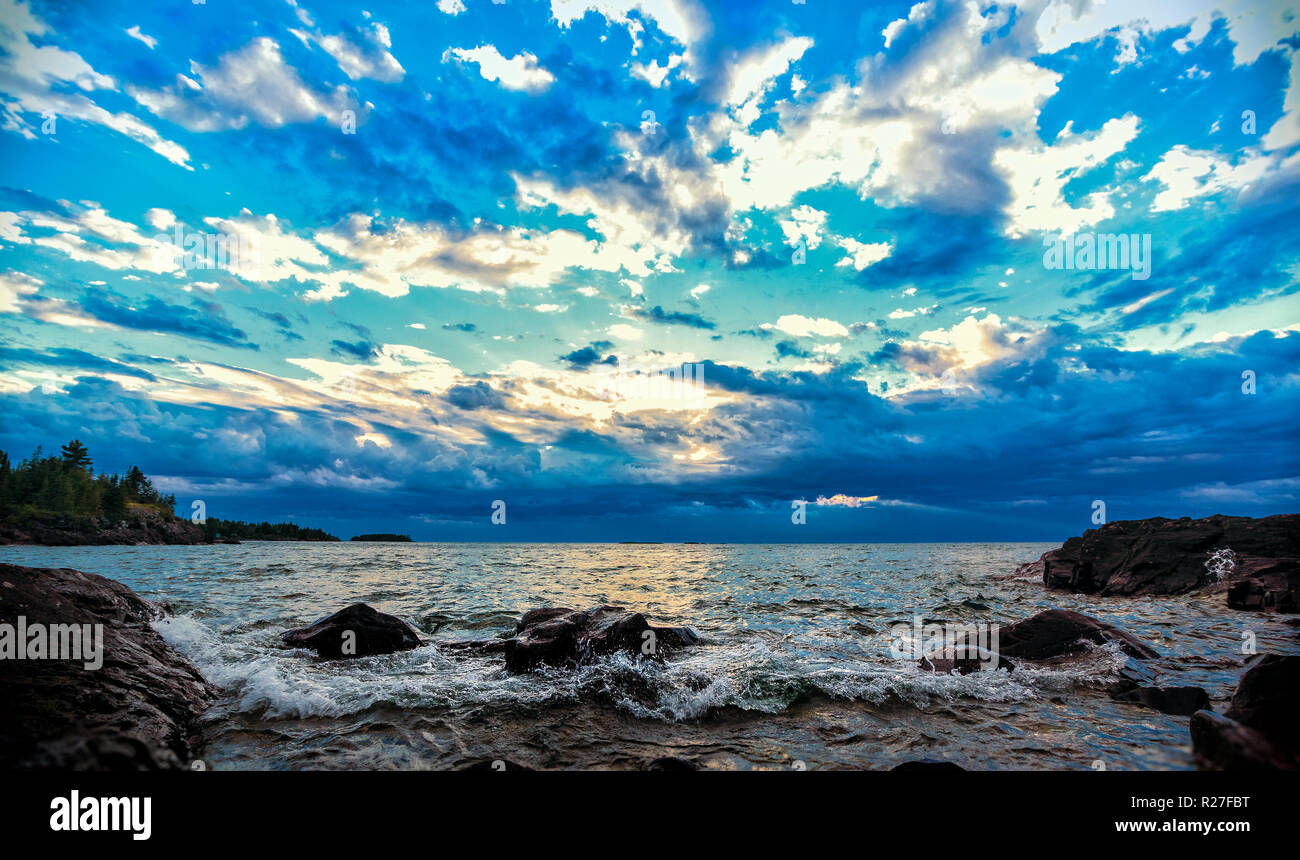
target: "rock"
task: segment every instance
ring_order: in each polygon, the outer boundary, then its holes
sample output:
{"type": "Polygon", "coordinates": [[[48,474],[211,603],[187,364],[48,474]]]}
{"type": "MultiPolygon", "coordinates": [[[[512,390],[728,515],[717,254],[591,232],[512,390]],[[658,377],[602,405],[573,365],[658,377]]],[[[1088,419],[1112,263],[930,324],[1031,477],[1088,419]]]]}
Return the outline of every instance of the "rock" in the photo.
{"type": "Polygon", "coordinates": [[[1300,559],[1300,514],[1286,514],[1257,519],[1217,515],[1201,519],[1184,518],[1175,520],[1163,518],[1111,522],[1066,541],[1061,548],[1043,554],[1043,581],[1046,587],[1102,595],[1179,594],[1214,583],[1214,576],[1205,566],[1211,552],[1228,547],[1237,555],[1273,559],[1300,559]]]}
{"type": "Polygon", "coordinates": [[[410,625],[394,616],[379,612],[364,603],[356,603],[308,626],[293,629],[282,634],[282,642],[289,647],[314,649],[323,659],[336,659],[379,655],[417,648],[421,643],[417,631],[410,625]]]}
{"type": "Polygon", "coordinates": [[[949,646],[942,649],[937,649],[922,656],[917,664],[919,668],[939,674],[950,674],[955,671],[964,676],[975,672],[999,670],[1015,671],[1014,663],[997,653],[974,646],[969,646],[965,652],[961,653],[959,647],[949,646]]]}
{"type": "Polygon", "coordinates": [[[54,659],[4,660],[0,683],[0,769],[51,768],[82,770],[144,770],[181,768],[192,758],[199,739],[198,720],[217,694],[192,665],[173,650],[149,624],[158,617],[157,609],[124,585],[100,576],[71,569],[43,569],[0,564],[0,623],[16,627],[22,616],[30,638],[32,625],[102,625],[102,666],[88,669],[85,660],[54,659]]]}
{"type": "Polygon", "coordinates": [[[1160,656],[1155,650],[1131,635],[1111,625],[1074,611],[1057,609],[1050,609],[1011,625],[1000,627],[998,631],[998,652],[1003,656],[1035,660],[1042,660],[1086,650],[1085,642],[1103,644],[1109,641],[1117,641],[1125,654],[1140,659],[1150,659],[1160,656]]]}
{"type": "Polygon", "coordinates": [[[1196,686],[1129,686],[1118,684],[1110,688],[1110,697],[1117,701],[1139,704],[1167,714],[1187,716],[1210,706],[1209,696],[1205,690],[1196,686]]]}
{"type": "Polygon", "coordinates": [[[1241,610],[1274,611],[1285,613],[1300,613],[1300,558],[1262,558],[1254,556],[1237,556],[1233,574],[1234,580],[1227,589],[1227,603],[1230,608],[1241,610]]]}
{"type": "Polygon", "coordinates": [[[658,627],[650,625],[642,614],[603,604],[585,611],[553,606],[527,611],[518,623],[515,637],[506,641],[504,650],[507,670],[513,673],[526,672],[540,665],[563,666],[580,664],[592,656],[619,652],[658,656],[677,647],[694,644],[700,639],[689,627],[658,627]]]}
{"type": "Polygon", "coordinates": [[[1224,714],[1219,715],[1205,709],[1194,713],[1189,727],[1194,753],[1200,768],[1221,770],[1300,770],[1300,656],[1267,654],[1251,659],[1224,714]]]}

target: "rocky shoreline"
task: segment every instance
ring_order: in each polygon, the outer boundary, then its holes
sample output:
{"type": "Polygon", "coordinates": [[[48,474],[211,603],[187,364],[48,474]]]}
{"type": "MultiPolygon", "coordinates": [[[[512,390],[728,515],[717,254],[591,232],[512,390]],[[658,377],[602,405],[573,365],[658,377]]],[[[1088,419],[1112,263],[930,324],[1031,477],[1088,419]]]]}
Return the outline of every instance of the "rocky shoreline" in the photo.
{"type": "MultiPolygon", "coordinates": [[[[85,671],[79,663],[55,660],[17,661],[4,667],[0,695],[12,705],[0,715],[0,768],[111,769],[168,769],[188,767],[201,746],[200,720],[217,691],[149,626],[161,611],[118,582],[83,572],[0,565],[0,623],[103,624],[105,661],[98,671],[85,671]]],[[[1300,656],[1262,654],[1248,659],[1230,704],[1221,714],[1211,710],[1209,696],[1201,687],[1162,683],[1158,649],[1115,626],[1077,611],[1050,609],[1000,628],[996,653],[965,654],[936,650],[920,658],[919,669],[943,674],[1017,670],[1026,663],[1046,667],[1068,666],[1101,645],[1115,648],[1129,659],[1104,692],[1114,701],[1187,718],[1196,766],[1216,770],[1300,770],[1300,656]]],[[[1115,523],[1088,532],[1020,569],[1011,578],[1040,577],[1047,588],[1073,590],[1119,599],[1140,594],[1223,593],[1233,610],[1294,613],[1295,580],[1290,573],[1300,516],[1253,519],[1224,517],[1115,523]],[[1253,604],[1232,595],[1265,595],[1253,604]]],[[[447,653],[499,658],[504,672],[523,675],[542,667],[569,671],[600,655],[620,654],[660,660],[680,650],[708,646],[710,641],[688,626],[655,626],[639,612],[608,604],[588,608],[540,607],[524,613],[508,637],[459,641],[430,640],[404,620],[359,602],[313,623],[281,633],[282,646],[303,651],[301,659],[339,660],[393,653],[432,644],[447,653]]]]}
{"type": "Polygon", "coordinates": [[[101,521],[84,518],[64,517],[30,521],[15,525],[0,525],[0,545],[37,545],[60,546],[95,545],[196,545],[213,543],[200,526],[178,518],[167,518],[158,512],[146,510],[133,513],[124,519],[116,521],[101,521]]]}

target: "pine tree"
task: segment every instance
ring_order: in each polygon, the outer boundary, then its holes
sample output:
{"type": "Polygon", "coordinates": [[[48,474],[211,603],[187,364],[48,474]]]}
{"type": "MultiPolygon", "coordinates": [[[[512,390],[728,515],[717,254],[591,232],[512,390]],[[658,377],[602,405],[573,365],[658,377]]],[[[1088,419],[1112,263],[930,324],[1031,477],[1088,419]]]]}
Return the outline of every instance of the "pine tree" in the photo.
{"type": "Polygon", "coordinates": [[[61,458],[64,465],[70,468],[89,471],[92,464],[87,448],[80,440],[75,438],[61,448],[61,458]]]}

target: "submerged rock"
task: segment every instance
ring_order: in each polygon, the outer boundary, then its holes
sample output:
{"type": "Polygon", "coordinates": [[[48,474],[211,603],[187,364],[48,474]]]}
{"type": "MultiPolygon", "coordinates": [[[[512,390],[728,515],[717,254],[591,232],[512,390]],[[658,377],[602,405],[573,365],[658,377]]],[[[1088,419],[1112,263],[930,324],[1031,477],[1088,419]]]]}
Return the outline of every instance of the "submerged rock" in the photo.
{"type": "Polygon", "coordinates": [[[1208,710],[1197,711],[1192,717],[1189,728],[1195,757],[1200,768],[1218,770],[1300,770],[1300,657],[1268,654],[1251,659],[1225,712],[1221,715],[1208,710]]]}
{"type": "Polygon", "coordinates": [[[399,618],[378,611],[364,603],[357,603],[307,626],[293,629],[282,634],[282,642],[289,647],[314,649],[323,659],[336,659],[379,655],[414,649],[421,644],[417,630],[399,618]]]}
{"type": "MultiPolygon", "coordinates": [[[[1300,513],[1256,518],[1217,515],[1201,519],[1182,518],[1175,520],[1163,518],[1111,522],[1067,540],[1062,547],[1042,555],[1044,585],[1051,588],[1104,595],[1180,594],[1217,582],[1216,575],[1205,564],[1213,551],[1228,548],[1238,555],[1266,559],[1300,559],[1300,513]]],[[[1297,591],[1293,585],[1288,587],[1290,605],[1295,606],[1297,591]]],[[[1243,577],[1241,572],[1230,570],[1226,575],[1231,580],[1243,577]]]]}
{"type": "Polygon", "coordinates": [[[998,633],[998,650],[1000,655],[1033,660],[1042,660],[1088,650],[1086,643],[1103,644],[1113,641],[1118,643],[1123,653],[1139,659],[1151,659],[1159,656],[1158,652],[1135,637],[1105,622],[1070,610],[1050,609],[1011,625],[1000,627],[998,633]]]}
{"type": "Polygon", "coordinates": [[[541,665],[562,666],[580,664],[591,656],[621,652],[649,656],[660,656],[675,648],[699,642],[699,636],[688,627],[664,627],[650,625],[642,614],[614,606],[603,605],[586,610],[557,607],[547,607],[527,611],[518,623],[515,637],[505,641],[504,650],[507,670],[513,673],[525,672],[541,665]]]}
{"type": "Polygon", "coordinates": [[[49,768],[76,770],[145,770],[182,768],[192,757],[199,738],[198,719],[217,694],[192,665],[171,648],[150,625],[161,613],[126,586],[101,576],[70,569],[43,569],[0,564],[0,622],[17,629],[21,618],[30,644],[35,625],[88,625],[93,640],[96,624],[103,635],[98,648],[82,643],[80,659],[52,659],[52,648],[43,659],[4,659],[0,681],[0,769],[49,768]],[[97,651],[103,663],[97,667],[90,651],[97,651]]]}

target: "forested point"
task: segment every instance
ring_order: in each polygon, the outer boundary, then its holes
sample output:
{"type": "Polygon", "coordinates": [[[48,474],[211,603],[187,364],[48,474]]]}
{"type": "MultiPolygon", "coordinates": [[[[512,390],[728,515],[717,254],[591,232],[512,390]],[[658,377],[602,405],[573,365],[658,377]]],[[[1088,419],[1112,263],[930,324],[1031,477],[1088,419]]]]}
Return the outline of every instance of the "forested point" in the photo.
{"type": "Polygon", "coordinates": [[[85,445],[75,439],[62,446],[59,456],[46,456],[39,446],[29,458],[13,465],[7,452],[0,451],[0,518],[7,522],[21,522],[58,517],[74,517],[119,521],[142,509],[152,509],[168,518],[174,518],[175,495],[159,493],[138,466],[131,466],[124,475],[94,472],[92,460],[85,445]]]}
{"type": "MultiPolygon", "coordinates": [[[[0,526],[16,527],[55,520],[74,520],[89,530],[92,523],[115,524],[139,515],[151,515],[165,521],[176,521],[174,494],[161,494],[138,466],[131,466],[124,475],[95,472],[89,450],[78,438],[62,446],[58,455],[46,455],[39,446],[28,459],[13,464],[7,452],[0,451],[0,526]]],[[[202,530],[207,540],[291,540],[338,541],[337,537],[317,528],[306,528],[290,523],[251,522],[209,518],[193,524],[202,530]]]]}

